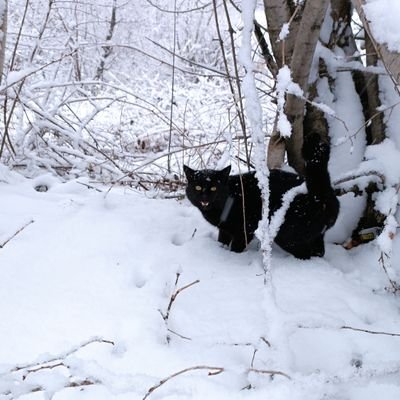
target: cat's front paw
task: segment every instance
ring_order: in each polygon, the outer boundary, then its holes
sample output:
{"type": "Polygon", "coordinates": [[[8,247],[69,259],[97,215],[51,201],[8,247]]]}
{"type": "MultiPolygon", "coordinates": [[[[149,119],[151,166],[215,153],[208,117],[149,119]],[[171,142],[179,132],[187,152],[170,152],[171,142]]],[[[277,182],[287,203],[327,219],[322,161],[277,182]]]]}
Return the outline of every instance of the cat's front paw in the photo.
{"type": "Polygon", "coordinates": [[[231,243],[232,239],[231,235],[227,232],[221,229],[219,231],[218,237],[218,241],[224,245],[230,246],[228,245],[231,243]]]}

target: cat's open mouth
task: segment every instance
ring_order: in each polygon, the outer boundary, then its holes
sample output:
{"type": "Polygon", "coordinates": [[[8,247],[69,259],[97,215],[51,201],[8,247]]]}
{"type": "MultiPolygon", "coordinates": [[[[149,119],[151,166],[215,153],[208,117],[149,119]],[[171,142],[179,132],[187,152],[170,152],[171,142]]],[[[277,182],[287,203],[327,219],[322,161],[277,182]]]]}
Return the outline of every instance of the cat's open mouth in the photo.
{"type": "Polygon", "coordinates": [[[209,206],[209,202],[207,201],[201,201],[200,203],[203,208],[207,208],[209,206]]]}

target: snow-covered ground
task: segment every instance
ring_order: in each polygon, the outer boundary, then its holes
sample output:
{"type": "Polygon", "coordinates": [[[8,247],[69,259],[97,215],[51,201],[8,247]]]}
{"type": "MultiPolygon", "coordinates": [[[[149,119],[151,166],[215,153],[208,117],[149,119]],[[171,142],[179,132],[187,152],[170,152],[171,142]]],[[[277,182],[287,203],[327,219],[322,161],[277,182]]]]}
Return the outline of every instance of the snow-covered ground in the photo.
{"type": "MultiPolygon", "coordinates": [[[[14,398],[67,400],[84,399],[188,399],[311,400],[315,399],[396,400],[400,399],[400,299],[384,289],[390,284],[378,261],[380,254],[373,243],[347,251],[338,245],[328,244],[325,259],[297,260],[275,248],[272,259],[273,295],[265,287],[260,253],[255,242],[242,254],[231,253],[217,243],[215,230],[202,219],[199,212],[185,201],[149,199],[130,190],[102,188],[102,192],[87,188],[82,180],[63,183],[47,176],[30,180],[17,176],[3,167],[0,171],[0,250],[0,399],[14,398]],[[49,185],[48,192],[37,192],[34,187],[41,184],[49,185]]],[[[397,240],[394,247],[393,266],[398,266],[400,245],[397,240]]]]}

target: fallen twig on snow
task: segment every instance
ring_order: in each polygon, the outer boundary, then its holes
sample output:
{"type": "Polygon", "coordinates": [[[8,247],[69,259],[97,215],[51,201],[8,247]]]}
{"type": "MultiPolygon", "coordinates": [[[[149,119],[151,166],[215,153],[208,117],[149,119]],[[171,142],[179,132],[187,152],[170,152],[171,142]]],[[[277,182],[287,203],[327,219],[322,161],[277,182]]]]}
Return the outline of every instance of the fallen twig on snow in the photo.
{"type": "Polygon", "coordinates": [[[94,337],[74,347],[67,351],[54,356],[50,356],[39,361],[27,364],[23,364],[17,365],[9,370],[0,373],[0,375],[7,384],[4,384],[0,393],[0,398],[3,394],[9,400],[17,399],[30,393],[52,391],[56,392],[65,388],[71,388],[88,386],[102,383],[101,380],[91,377],[79,378],[72,372],[71,367],[66,359],[71,355],[75,353],[79,350],[93,343],[104,343],[114,345],[114,342],[97,337],[94,337]],[[68,372],[68,376],[66,376],[64,381],[59,383],[57,388],[52,387],[51,389],[46,388],[45,383],[33,383],[26,379],[28,376],[44,370],[53,370],[57,368],[62,368],[68,372]]]}
{"type": "MultiPolygon", "coordinates": [[[[358,328],[346,325],[342,325],[338,329],[346,330],[350,330],[354,331],[377,335],[384,335],[389,336],[400,337],[400,333],[393,333],[381,331],[375,331],[362,328],[358,328]]],[[[337,327],[321,326],[313,326],[299,325],[296,327],[303,329],[337,329],[337,327]]]]}
{"type": "Polygon", "coordinates": [[[20,228],[11,236],[2,243],[0,243],[0,249],[2,248],[16,236],[23,231],[26,227],[35,222],[34,220],[30,220],[30,221],[26,223],[20,228]]]}
{"type": "Polygon", "coordinates": [[[106,340],[99,337],[94,337],[87,340],[65,352],[51,357],[51,358],[33,363],[28,364],[24,365],[18,365],[13,368],[8,372],[16,372],[25,369],[33,368],[37,366],[54,362],[65,358],[75,353],[81,349],[91,344],[96,343],[102,343],[114,345],[113,341],[106,340]]]}
{"type": "Polygon", "coordinates": [[[400,337],[400,334],[398,333],[392,333],[381,331],[374,331],[360,328],[356,328],[349,326],[343,326],[339,329],[345,329],[350,330],[367,333],[370,334],[378,335],[382,335],[391,336],[400,337]]]}
{"type": "Polygon", "coordinates": [[[387,267],[385,263],[385,256],[390,262],[390,258],[391,256],[387,254],[382,251],[380,256],[379,260],[378,260],[384,271],[388,279],[391,286],[391,288],[389,291],[393,292],[395,294],[400,291],[400,287],[398,283],[391,278],[387,267]]]}
{"type": "Polygon", "coordinates": [[[168,376],[168,377],[164,378],[157,384],[148,389],[147,393],[145,395],[142,399],[142,400],[146,400],[150,395],[152,393],[157,389],[159,388],[168,381],[178,376],[186,373],[191,371],[200,370],[208,370],[208,376],[214,376],[224,372],[225,369],[221,367],[201,366],[196,366],[192,367],[186,368],[168,376]]]}
{"type": "Polygon", "coordinates": [[[261,374],[266,374],[271,376],[272,378],[274,375],[278,375],[283,376],[290,380],[292,379],[290,376],[285,373],[281,371],[271,370],[264,370],[253,368],[251,368],[247,371],[261,374]]]}

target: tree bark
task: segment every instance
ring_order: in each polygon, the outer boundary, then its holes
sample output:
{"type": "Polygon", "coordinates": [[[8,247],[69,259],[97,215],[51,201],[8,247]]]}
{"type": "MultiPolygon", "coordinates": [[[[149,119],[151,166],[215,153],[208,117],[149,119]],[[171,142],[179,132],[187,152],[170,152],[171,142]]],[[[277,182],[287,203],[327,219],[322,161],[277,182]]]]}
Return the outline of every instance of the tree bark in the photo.
{"type": "MultiPolygon", "coordinates": [[[[97,80],[102,80],[103,78],[105,67],[105,63],[108,57],[112,54],[112,48],[113,47],[105,45],[107,46],[103,46],[103,54],[101,58],[100,63],[97,69],[96,74],[94,79],[97,80]]],[[[113,36],[116,24],[117,23],[116,19],[117,3],[116,5],[117,0],[114,0],[113,3],[112,7],[110,23],[109,27],[109,31],[106,38],[106,42],[111,40],[113,36]]]]}
{"type": "MultiPolygon", "coordinates": [[[[275,79],[279,69],[284,65],[290,65],[294,47],[301,19],[301,7],[296,8],[291,0],[264,0],[264,7],[268,28],[268,33],[270,40],[273,55],[276,62],[271,66],[267,64],[275,79]],[[289,33],[283,42],[279,37],[284,25],[290,22],[289,33]]],[[[269,169],[279,168],[283,166],[286,148],[286,144],[280,133],[277,129],[277,117],[276,117],[272,134],[268,146],[268,154],[267,161],[269,169]]]]}
{"type": "Polygon", "coordinates": [[[371,39],[374,48],[379,57],[382,61],[387,71],[391,77],[397,87],[400,83],[400,53],[393,51],[389,50],[386,44],[379,43],[375,40],[370,27],[369,22],[366,16],[362,6],[365,5],[365,0],[351,0],[362,22],[366,32],[371,39]]]}
{"type": "Polygon", "coordinates": [[[268,27],[268,31],[273,53],[279,69],[285,64],[290,65],[290,63],[301,18],[301,12],[296,12],[296,8],[291,0],[264,0],[264,8],[268,27]],[[279,39],[280,33],[284,24],[289,22],[292,18],[288,35],[283,42],[279,39]]]}
{"type": "MultiPolygon", "coordinates": [[[[382,112],[378,112],[377,109],[382,105],[379,96],[379,83],[377,74],[367,73],[365,75],[368,103],[368,117],[367,121],[370,120],[370,124],[367,124],[367,144],[378,144],[384,140],[386,128],[382,112]]],[[[378,59],[377,55],[374,51],[374,46],[368,34],[366,34],[365,41],[367,57],[366,55],[367,66],[376,66],[378,63],[378,59]]]]}
{"type": "MultiPolygon", "coordinates": [[[[292,80],[300,86],[306,97],[308,91],[310,70],[315,51],[316,46],[319,39],[320,31],[329,4],[329,0],[308,0],[305,5],[295,44],[290,66],[292,76],[292,80]]],[[[303,140],[303,124],[305,99],[288,94],[285,108],[285,112],[292,126],[292,134],[287,144],[288,163],[301,175],[304,171],[304,161],[302,157],[301,151],[303,140]]]]}

